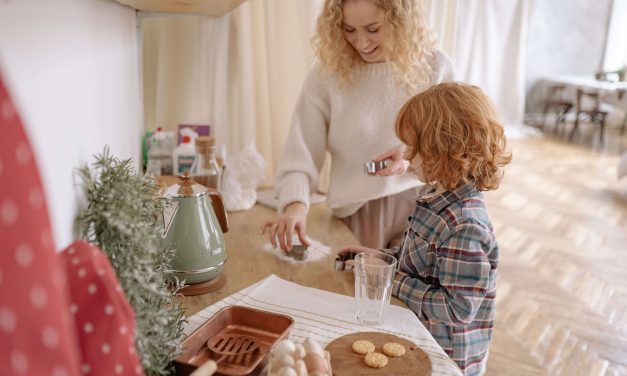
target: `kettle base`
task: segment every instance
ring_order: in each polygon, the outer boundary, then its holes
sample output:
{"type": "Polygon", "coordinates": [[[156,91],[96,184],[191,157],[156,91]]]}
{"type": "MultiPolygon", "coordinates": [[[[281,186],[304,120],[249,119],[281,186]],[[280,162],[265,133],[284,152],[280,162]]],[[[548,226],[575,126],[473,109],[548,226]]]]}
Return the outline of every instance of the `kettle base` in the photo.
{"type": "Polygon", "coordinates": [[[215,291],[223,287],[226,283],[227,279],[224,273],[220,273],[217,277],[204,282],[193,284],[187,285],[179,291],[182,295],[187,296],[199,295],[215,291]]]}

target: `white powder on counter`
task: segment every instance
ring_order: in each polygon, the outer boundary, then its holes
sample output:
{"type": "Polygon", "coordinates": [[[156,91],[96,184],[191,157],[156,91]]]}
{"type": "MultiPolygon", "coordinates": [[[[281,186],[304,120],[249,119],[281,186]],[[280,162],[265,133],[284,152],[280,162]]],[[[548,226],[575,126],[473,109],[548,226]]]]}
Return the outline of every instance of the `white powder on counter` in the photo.
{"type": "MultiPolygon", "coordinates": [[[[273,248],[270,242],[263,244],[261,248],[264,251],[272,254],[276,257],[287,262],[294,264],[320,260],[331,253],[331,248],[319,242],[307,237],[307,239],[310,244],[305,253],[305,260],[300,261],[284,253],[279,247],[273,248]]],[[[300,244],[300,241],[297,235],[293,235],[292,244],[300,244]]]]}

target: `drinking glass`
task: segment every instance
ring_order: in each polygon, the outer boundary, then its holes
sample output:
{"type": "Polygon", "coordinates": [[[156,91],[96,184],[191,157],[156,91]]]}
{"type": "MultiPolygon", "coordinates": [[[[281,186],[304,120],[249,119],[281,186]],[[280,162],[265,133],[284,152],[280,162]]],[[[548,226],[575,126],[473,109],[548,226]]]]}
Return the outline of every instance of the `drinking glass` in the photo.
{"type": "Polygon", "coordinates": [[[356,317],[359,322],[366,325],[380,325],[384,323],[386,318],[391,296],[392,285],[395,274],[397,261],[393,256],[380,252],[364,252],[356,255],[354,261],[356,317]]]}

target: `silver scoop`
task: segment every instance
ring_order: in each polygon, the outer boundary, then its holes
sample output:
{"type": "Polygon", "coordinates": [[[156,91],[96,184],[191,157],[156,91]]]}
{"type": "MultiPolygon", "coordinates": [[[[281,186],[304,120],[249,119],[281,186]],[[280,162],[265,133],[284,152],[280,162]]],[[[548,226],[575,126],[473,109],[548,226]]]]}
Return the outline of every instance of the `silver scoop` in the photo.
{"type": "Polygon", "coordinates": [[[364,164],[364,169],[365,173],[370,174],[372,174],[385,168],[388,166],[388,160],[385,160],[381,161],[371,161],[364,164]]]}

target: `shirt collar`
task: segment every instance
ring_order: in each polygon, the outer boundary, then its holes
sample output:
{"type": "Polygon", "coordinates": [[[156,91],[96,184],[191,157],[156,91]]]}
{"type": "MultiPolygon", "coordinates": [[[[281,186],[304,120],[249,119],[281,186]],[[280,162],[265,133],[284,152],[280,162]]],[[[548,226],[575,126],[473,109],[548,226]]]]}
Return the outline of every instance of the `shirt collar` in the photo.
{"type": "Polygon", "coordinates": [[[433,185],[426,185],[419,190],[417,200],[415,201],[429,205],[436,213],[441,211],[452,203],[457,201],[466,196],[476,189],[472,183],[469,183],[458,188],[452,191],[447,190],[439,184],[433,185]]]}

